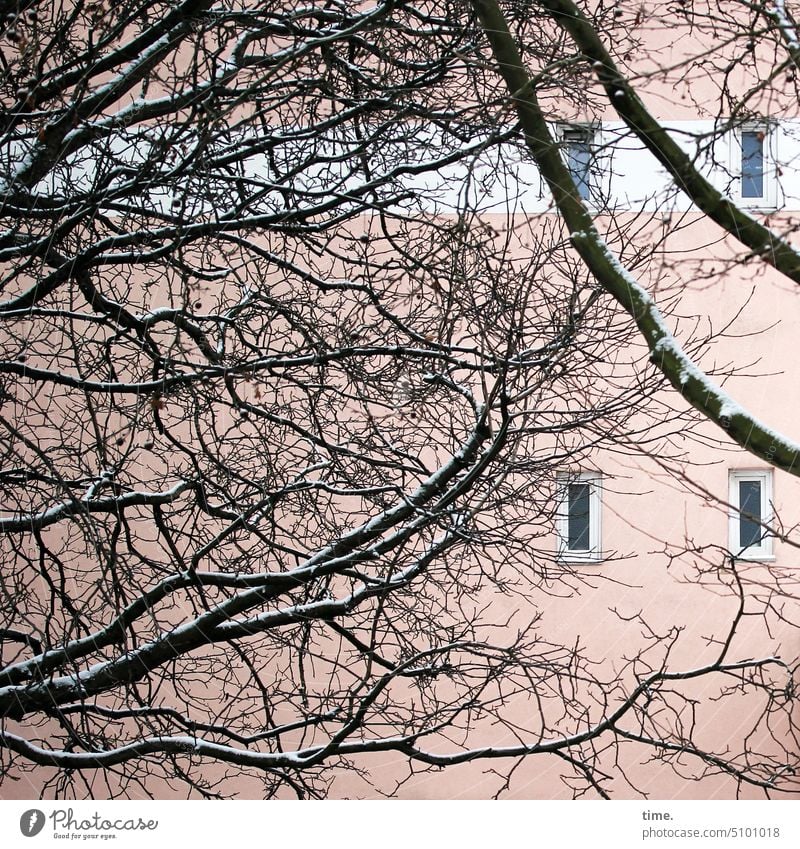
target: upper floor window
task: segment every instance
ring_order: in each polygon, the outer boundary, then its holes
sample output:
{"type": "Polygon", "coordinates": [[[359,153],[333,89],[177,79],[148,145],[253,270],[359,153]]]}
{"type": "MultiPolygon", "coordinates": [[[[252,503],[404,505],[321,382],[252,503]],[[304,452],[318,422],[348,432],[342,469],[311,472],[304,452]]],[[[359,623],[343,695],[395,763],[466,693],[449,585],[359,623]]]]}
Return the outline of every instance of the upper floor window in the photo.
{"type": "Polygon", "coordinates": [[[590,127],[578,126],[573,126],[562,129],[562,144],[566,165],[575,184],[580,198],[584,200],[590,200],[594,189],[593,184],[594,132],[590,127]]]}
{"type": "Polygon", "coordinates": [[[763,198],[764,194],[765,134],[763,130],[743,130],[741,134],[741,193],[743,198],[763,198]]]}
{"type": "Polygon", "coordinates": [[[559,557],[563,560],[596,561],[602,559],[600,514],[601,502],[601,476],[595,472],[582,472],[559,476],[559,498],[558,513],[559,557]]]}
{"type": "Polygon", "coordinates": [[[731,507],[729,522],[729,547],[731,554],[740,559],[759,560],[772,558],[772,539],[766,526],[772,519],[772,470],[761,471],[731,471],[729,477],[729,500],[731,507]]]}
{"type": "Polygon", "coordinates": [[[737,133],[733,148],[733,168],[738,180],[738,199],[746,205],[771,207],[776,205],[776,196],[775,139],[774,134],[766,124],[744,125],[737,133]]]}

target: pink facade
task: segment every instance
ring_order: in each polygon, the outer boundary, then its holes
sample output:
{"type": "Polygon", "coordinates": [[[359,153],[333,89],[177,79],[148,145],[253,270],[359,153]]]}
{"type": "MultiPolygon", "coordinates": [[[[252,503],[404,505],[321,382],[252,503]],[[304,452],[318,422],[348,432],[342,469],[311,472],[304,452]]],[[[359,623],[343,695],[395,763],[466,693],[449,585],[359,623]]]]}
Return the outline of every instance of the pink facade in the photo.
{"type": "MultiPolygon", "coordinates": [[[[439,90],[419,89],[431,126],[410,109],[379,130],[389,108],[378,99],[351,126],[342,118],[355,95],[329,95],[356,62],[332,62],[329,44],[357,53],[350,31],[372,33],[376,25],[357,3],[337,36],[315,35],[293,55],[296,20],[250,41],[277,61],[222,53],[211,63],[221,93],[167,64],[153,91],[199,86],[175,120],[175,138],[148,114],[143,142],[129,113],[105,155],[128,180],[153,179],[129,198],[98,201],[86,184],[105,178],[95,151],[30,184],[57,197],[62,184],[96,204],[63,250],[106,251],[39,298],[47,276],[13,240],[6,256],[9,372],[17,381],[9,480],[18,485],[0,520],[12,543],[5,552],[2,753],[19,757],[0,787],[0,799],[81,795],[174,798],[224,792],[244,798],[304,796],[303,781],[330,798],[678,798],[781,798],[800,791],[796,695],[800,634],[798,478],[739,447],[672,388],[658,369],[673,343],[648,348],[625,304],[610,298],[573,250],[588,234],[563,225],[541,169],[517,138],[481,146],[460,127],[462,105],[487,137],[514,118],[487,51],[473,89],[464,89],[461,65],[439,90]],[[315,111],[292,92],[323,78],[315,111]],[[362,166],[360,144],[366,131],[378,166],[362,166]],[[18,484],[14,463],[38,471],[18,484]],[[419,169],[408,153],[442,162],[419,169]],[[471,149],[456,157],[448,132],[471,149]],[[128,774],[127,749],[143,746],[128,774]]],[[[654,301],[683,356],[679,384],[704,374],[727,394],[720,415],[724,427],[745,410],[777,432],[800,441],[795,364],[798,306],[795,284],[701,213],[609,103],[587,65],[559,85],[542,84],[546,124],[615,267],[649,308],[654,301]]],[[[738,62],[747,35],[725,20],[731,40],[669,12],[620,3],[620,13],[598,12],[630,80],[710,185],[795,245],[800,216],[800,130],[791,69],[749,91],[774,66],[781,21],[738,62]],[[737,97],[744,113],[727,122],[737,97]]],[[[16,173],[22,183],[58,126],[35,125],[16,173]]],[[[402,79],[385,99],[404,98],[423,48],[397,62],[402,79]]],[[[36,242],[61,226],[37,196],[36,242]]],[[[110,119],[101,97],[97,113],[81,119],[97,136],[110,119]]],[[[145,92],[120,102],[130,114],[156,95],[145,92]]],[[[117,79],[104,66],[92,83],[101,93],[117,79]]],[[[399,42],[425,29],[413,15],[399,42]]],[[[208,14],[190,32],[215,25],[208,14]]]]}

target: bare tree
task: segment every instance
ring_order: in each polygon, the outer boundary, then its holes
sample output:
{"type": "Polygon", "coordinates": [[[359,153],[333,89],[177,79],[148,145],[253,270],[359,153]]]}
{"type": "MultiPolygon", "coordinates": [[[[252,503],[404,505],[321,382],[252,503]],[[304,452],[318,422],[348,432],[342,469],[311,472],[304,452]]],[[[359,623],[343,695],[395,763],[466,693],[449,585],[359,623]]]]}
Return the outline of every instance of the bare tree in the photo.
{"type": "MultiPolygon", "coordinates": [[[[605,796],[639,775],[629,759],[647,758],[695,777],[724,776],[736,787],[788,792],[797,761],[792,659],[740,652],[739,632],[752,614],[768,627],[793,625],[792,585],[744,575],[729,551],[704,552],[702,590],[731,612],[700,663],[686,660],[681,627],[654,625],[652,611],[615,617],[640,635],[612,668],[586,646],[552,630],[546,614],[604,581],[559,557],[554,535],[560,474],[619,452],[652,457],[679,476],[687,458],[677,434],[706,439],[706,417],[760,457],[794,473],[796,449],[719,391],[695,363],[719,328],[676,340],[643,283],[671,273],[669,239],[681,218],[641,209],[623,218],[584,204],[552,127],[570,102],[599,115],[607,96],[629,128],[718,227],[742,240],[747,255],[729,261],[768,263],[794,281],[800,266],[788,240],[726,201],[644,107],[616,58],[636,46],[619,19],[638,13],[625,3],[587,15],[562,0],[526,4],[325,2],[278,10],[246,0],[75,2],[3,2],[2,262],[2,660],[0,704],[3,775],[10,781],[27,773],[43,793],[59,795],[234,794],[255,777],[263,795],[321,796],[342,774],[356,781],[382,751],[401,754],[411,774],[474,761],[493,764],[501,794],[521,763],[557,761],[569,793],[605,796]],[[716,713],[748,707],[749,724],[718,750],[705,739],[694,688],[700,686],[716,713]],[[560,213],[527,214],[522,195],[550,193],[560,213]]],[[[733,2],[719,12],[693,13],[686,26],[714,33],[723,54],[744,38],[789,49],[772,67],[783,75],[798,46],[783,5],[758,10],[733,2]]]]}

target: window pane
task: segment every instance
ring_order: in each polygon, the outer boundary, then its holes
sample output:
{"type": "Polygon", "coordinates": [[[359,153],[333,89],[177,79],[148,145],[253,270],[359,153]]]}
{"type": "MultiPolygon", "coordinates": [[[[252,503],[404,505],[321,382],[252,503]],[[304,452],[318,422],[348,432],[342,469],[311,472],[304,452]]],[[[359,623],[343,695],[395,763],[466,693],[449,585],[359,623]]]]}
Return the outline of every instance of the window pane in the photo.
{"type": "Polygon", "coordinates": [[[590,547],[590,517],[589,513],[590,505],[590,484],[583,482],[568,484],[568,549],[576,551],[587,551],[590,547]]]}
{"type": "Polygon", "coordinates": [[[742,131],[742,197],[749,198],[763,197],[764,177],[764,131],[742,131]]]}
{"type": "Polygon", "coordinates": [[[739,524],[739,543],[742,548],[760,545],[762,530],[759,523],[761,519],[761,481],[739,481],[739,507],[740,511],[739,524]]]}
{"type": "Polygon", "coordinates": [[[576,185],[579,195],[583,199],[589,199],[589,192],[591,157],[590,139],[588,133],[582,132],[570,132],[564,134],[567,167],[576,185]]]}

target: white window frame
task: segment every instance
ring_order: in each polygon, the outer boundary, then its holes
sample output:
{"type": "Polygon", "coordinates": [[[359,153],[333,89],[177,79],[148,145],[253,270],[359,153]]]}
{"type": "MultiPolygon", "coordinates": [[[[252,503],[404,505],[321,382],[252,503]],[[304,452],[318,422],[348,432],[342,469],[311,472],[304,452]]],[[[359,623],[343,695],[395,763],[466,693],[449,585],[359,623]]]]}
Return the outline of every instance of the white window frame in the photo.
{"type": "Polygon", "coordinates": [[[556,518],[556,527],[558,538],[558,559],[565,562],[598,562],[603,560],[601,519],[602,509],[602,475],[595,471],[578,472],[559,474],[557,479],[558,489],[558,506],[556,518]],[[568,493],[568,485],[580,482],[589,483],[589,546],[585,549],[568,549],[569,534],[568,493]]]}
{"type": "Polygon", "coordinates": [[[743,560],[768,561],[774,560],[773,551],[773,540],[766,527],[773,521],[773,477],[772,470],[742,470],[729,470],[729,551],[735,558],[743,560]],[[739,520],[740,516],[739,501],[739,482],[756,481],[761,482],[761,520],[763,535],[759,544],[742,549],[739,540],[739,520]]]}
{"type": "Polygon", "coordinates": [[[737,204],[748,209],[763,210],[773,210],[777,208],[778,194],[777,165],[777,134],[775,125],[766,121],[744,123],[735,129],[730,147],[730,173],[733,177],[732,198],[737,204]],[[742,192],[742,158],[743,154],[742,137],[744,132],[759,132],[764,134],[763,192],[761,197],[743,197],[742,192]]]}
{"type": "Polygon", "coordinates": [[[586,136],[590,155],[590,160],[587,183],[588,187],[588,198],[580,198],[591,210],[597,207],[601,198],[601,176],[598,165],[598,152],[600,144],[600,129],[597,124],[589,123],[562,123],[557,126],[557,138],[562,150],[562,158],[571,176],[573,176],[569,166],[566,148],[570,133],[580,133],[586,136]]]}

